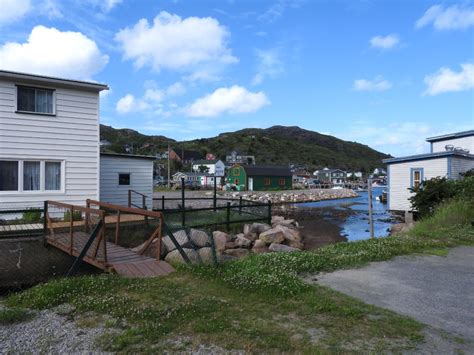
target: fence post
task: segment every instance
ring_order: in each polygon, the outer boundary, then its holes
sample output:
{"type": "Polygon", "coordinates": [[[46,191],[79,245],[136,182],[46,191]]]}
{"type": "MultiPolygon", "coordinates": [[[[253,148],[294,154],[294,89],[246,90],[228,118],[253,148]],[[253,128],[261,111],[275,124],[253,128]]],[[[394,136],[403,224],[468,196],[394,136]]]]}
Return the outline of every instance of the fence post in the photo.
{"type": "Polygon", "coordinates": [[[227,202],[226,217],[226,229],[228,233],[230,229],[230,202],[227,202]]]}
{"type": "Polygon", "coordinates": [[[240,196],[239,199],[239,215],[241,215],[242,209],[242,196],[240,196]]]}
{"type": "Polygon", "coordinates": [[[48,225],[47,221],[48,207],[48,201],[45,200],[44,202],[43,217],[43,235],[44,233],[43,240],[44,246],[48,245],[47,244],[46,240],[48,225]]]}
{"type": "Polygon", "coordinates": [[[147,209],[146,202],[146,196],[144,195],[142,195],[142,208],[146,210],[147,209]]]}
{"type": "Polygon", "coordinates": [[[214,173],[214,184],[213,188],[214,188],[213,200],[213,204],[214,212],[216,212],[217,202],[216,204],[217,192],[217,185],[216,176],[214,173]]]}
{"type": "Polygon", "coordinates": [[[184,178],[185,177],[181,178],[181,196],[182,214],[182,225],[184,228],[185,224],[185,185],[184,178]]]}
{"type": "Polygon", "coordinates": [[[271,227],[272,217],[272,205],[270,199],[268,202],[268,223],[271,227]]]}
{"type": "Polygon", "coordinates": [[[71,206],[70,211],[70,253],[72,256],[73,248],[73,241],[74,233],[73,229],[74,223],[74,208],[75,207],[71,206]]]}
{"type": "Polygon", "coordinates": [[[131,191],[129,188],[128,193],[128,207],[131,207],[131,191]]]}
{"type": "Polygon", "coordinates": [[[164,211],[165,207],[165,197],[166,196],[162,195],[162,206],[161,210],[164,211]]]}

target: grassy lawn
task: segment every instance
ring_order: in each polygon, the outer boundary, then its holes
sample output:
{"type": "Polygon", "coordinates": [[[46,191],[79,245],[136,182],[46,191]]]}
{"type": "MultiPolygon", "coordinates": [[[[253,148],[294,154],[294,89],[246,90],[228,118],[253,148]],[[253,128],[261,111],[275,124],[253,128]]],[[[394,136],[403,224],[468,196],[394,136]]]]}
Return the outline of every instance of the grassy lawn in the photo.
{"type": "Polygon", "coordinates": [[[474,243],[474,231],[470,224],[474,217],[472,205],[460,201],[441,208],[433,217],[422,222],[408,235],[333,245],[311,252],[284,254],[263,254],[215,267],[183,267],[169,277],[150,279],[127,279],[110,275],[92,276],[55,280],[9,297],[3,302],[13,310],[20,308],[44,309],[67,303],[75,307],[74,317],[80,318],[92,312],[95,319],[104,318],[106,326],[122,330],[101,338],[101,344],[104,350],[132,352],[158,352],[164,350],[193,350],[201,344],[251,352],[362,352],[399,351],[413,347],[422,340],[423,325],[406,317],[369,305],[323,287],[305,284],[299,275],[361,265],[370,261],[387,260],[397,255],[415,253],[436,253],[452,246],[474,243]]]}

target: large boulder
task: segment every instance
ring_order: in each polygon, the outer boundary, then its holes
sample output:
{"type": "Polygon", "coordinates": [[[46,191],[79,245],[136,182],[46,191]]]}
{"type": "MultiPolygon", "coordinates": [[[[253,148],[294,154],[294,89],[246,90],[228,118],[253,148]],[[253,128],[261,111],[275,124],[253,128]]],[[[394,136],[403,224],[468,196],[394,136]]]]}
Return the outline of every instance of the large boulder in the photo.
{"type": "MultiPolygon", "coordinates": [[[[171,264],[184,264],[185,262],[182,256],[179,251],[179,250],[175,249],[166,255],[165,260],[171,264]]],[[[196,263],[199,261],[197,252],[193,249],[187,248],[183,248],[184,253],[185,252],[189,259],[192,263],[196,263]]]]}
{"type": "Polygon", "coordinates": [[[246,234],[244,233],[243,233],[245,238],[246,238],[252,242],[256,241],[258,239],[258,235],[255,233],[250,232],[246,234]]]}
{"type": "Polygon", "coordinates": [[[190,232],[190,238],[193,243],[197,246],[201,248],[201,247],[205,247],[210,246],[210,239],[208,235],[205,231],[195,229],[191,229],[190,232]]]}
{"type": "Polygon", "coordinates": [[[257,239],[259,240],[256,240],[252,249],[252,252],[256,254],[265,253],[269,251],[268,247],[266,244],[263,240],[257,239]]]}
{"type": "Polygon", "coordinates": [[[273,243],[269,245],[269,251],[276,252],[296,252],[301,251],[300,249],[291,247],[286,245],[273,243]]]}
{"type": "Polygon", "coordinates": [[[290,228],[282,225],[279,225],[274,228],[280,230],[283,232],[285,240],[290,241],[296,241],[300,242],[301,240],[301,235],[299,230],[294,228],[290,228]]]}
{"type": "Polygon", "coordinates": [[[225,249],[233,249],[237,247],[236,243],[234,242],[227,242],[225,245],[225,249]]]}
{"type": "MultiPolygon", "coordinates": [[[[191,246],[187,235],[185,230],[179,230],[172,233],[178,243],[181,247],[189,247],[191,246]]],[[[176,246],[169,236],[164,236],[163,238],[163,242],[168,252],[172,251],[176,249],[176,246]]]]}
{"type": "Polygon", "coordinates": [[[246,233],[244,229],[244,234],[245,234],[249,233],[255,233],[259,235],[264,232],[270,230],[271,228],[272,227],[267,224],[263,223],[252,223],[250,226],[249,230],[246,233]]]}
{"type": "Polygon", "coordinates": [[[251,241],[244,236],[244,234],[237,234],[234,242],[237,247],[249,248],[251,245],[251,241]]]}
{"type": "Polygon", "coordinates": [[[296,248],[302,250],[304,249],[304,244],[302,242],[298,241],[291,241],[285,240],[284,245],[287,245],[293,248],[296,248]]]}
{"type": "Polygon", "coordinates": [[[223,232],[218,231],[214,231],[213,234],[214,243],[216,251],[220,253],[221,252],[223,252],[226,248],[226,244],[228,240],[228,236],[230,241],[230,236],[227,234],[223,232]]]}
{"type": "Polygon", "coordinates": [[[229,249],[224,251],[224,254],[232,256],[238,258],[242,258],[250,254],[248,249],[240,248],[236,248],[238,249],[229,249]]]}
{"type": "Polygon", "coordinates": [[[282,243],[285,239],[284,234],[282,230],[278,228],[275,228],[267,230],[259,235],[259,239],[264,241],[266,244],[277,243],[282,243]]]}
{"type": "Polygon", "coordinates": [[[204,247],[197,250],[200,259],[202,263],[207,264],[214,264],[215,260],[214,258],[214,254],[211,247],[204,247]]]}

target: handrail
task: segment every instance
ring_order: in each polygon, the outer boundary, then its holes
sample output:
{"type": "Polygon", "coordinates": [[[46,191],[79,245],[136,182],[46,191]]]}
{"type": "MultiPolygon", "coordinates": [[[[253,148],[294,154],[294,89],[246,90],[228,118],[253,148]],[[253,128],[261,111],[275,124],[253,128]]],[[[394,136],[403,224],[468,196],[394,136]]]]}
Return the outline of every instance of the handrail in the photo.
{"type": "Polygon", "coordinates": [[[133,206],[137,208],[147,209],[146,203],[146,199],[148,196],[142,193],[135,190],[129,189],[128,192],[128,207],[132,207],[133,206]],[[132,193],[134,193],[142,197],[142,206],[139,206],[133,203],[132,200],[132,193]]]}
{"type": "Polygon", "coordinates": [[[135,214],[137,214],[150,217],[158,218],[162,218],[162,213],[157,211],[145,210],[118,205],[90,199],[87,199],[86,202],[88,206],[94,205],[108,209],[135,214]]]}
{"type": "Polygon", "coordinates": [[[148,197],[148,196],[142,193],[135,190],[129,189],[130,192],[135,193],[142,196],[147,197],[148,197]]]}

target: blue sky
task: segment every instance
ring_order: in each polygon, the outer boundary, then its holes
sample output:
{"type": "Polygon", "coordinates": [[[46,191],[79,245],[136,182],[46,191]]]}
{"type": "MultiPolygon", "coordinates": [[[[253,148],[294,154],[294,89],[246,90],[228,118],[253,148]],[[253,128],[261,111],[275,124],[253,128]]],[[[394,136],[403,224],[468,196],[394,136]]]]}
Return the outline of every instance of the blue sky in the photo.
{"type": "Polygon", "coordinates": [[[360,142],[395,156],[425,152],[429,149],[423,138],[438,134],[474,128],[474,3],[470,1],[320,1],[314,0],[230,1],[165,1],[95,0],[73,1],[37,0],[0,0],[0,68],[42,74],[104,82],[112,89],[101,98],[101,122],[118,128],[127,127],[148,134],[165,135],[179,140],[213,136],[219,133],[249,127],[268,127],[274,125],[295,125],[348,140],[360,142]]]}

